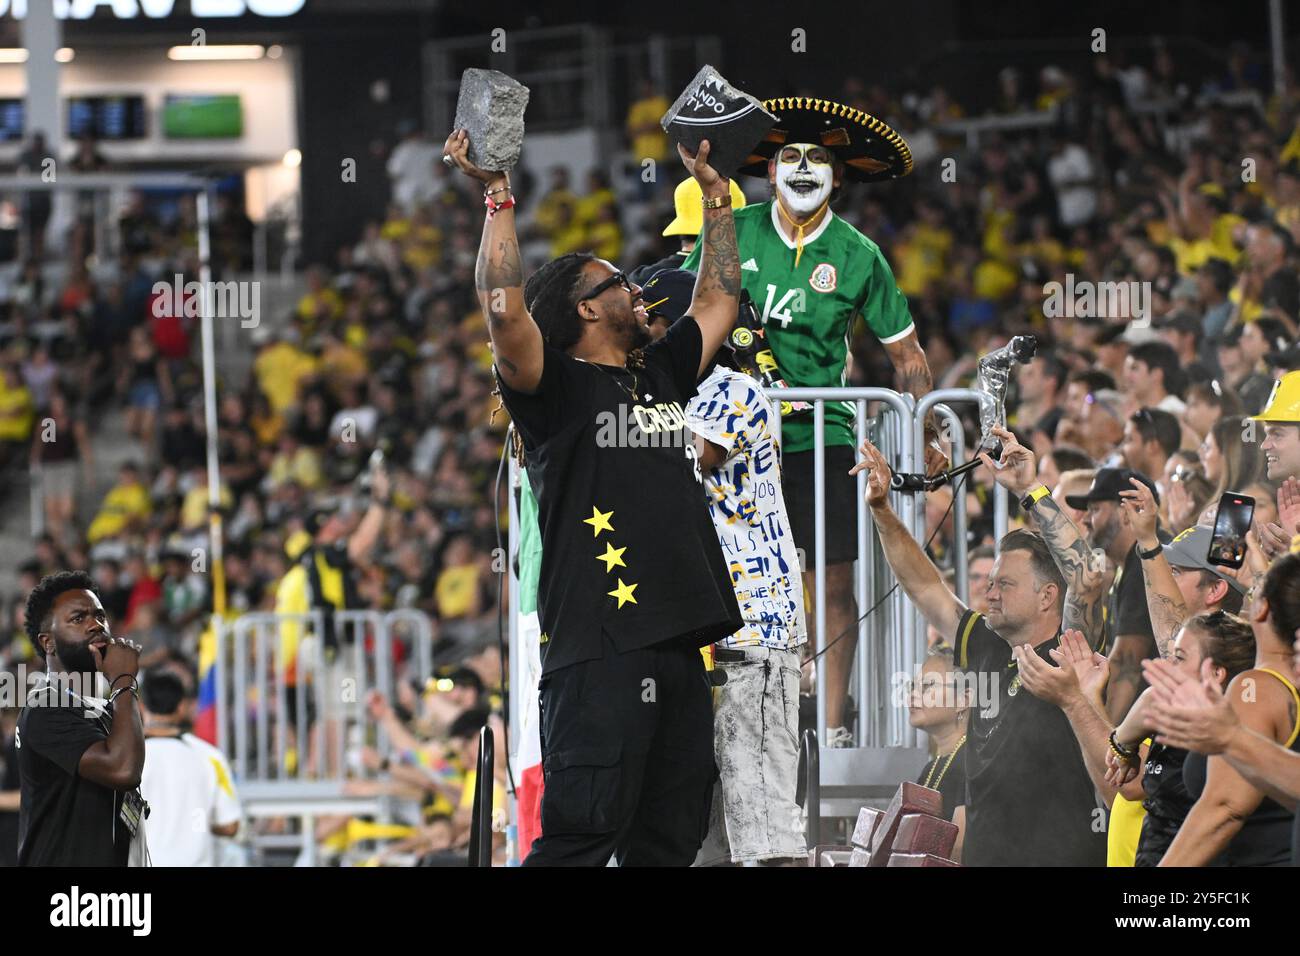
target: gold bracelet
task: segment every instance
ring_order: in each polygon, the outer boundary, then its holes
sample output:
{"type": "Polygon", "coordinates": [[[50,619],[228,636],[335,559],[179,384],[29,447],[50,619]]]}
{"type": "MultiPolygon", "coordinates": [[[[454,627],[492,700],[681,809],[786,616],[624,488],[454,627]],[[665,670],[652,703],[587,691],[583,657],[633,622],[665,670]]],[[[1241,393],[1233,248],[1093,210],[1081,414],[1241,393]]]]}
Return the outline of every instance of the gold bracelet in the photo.
{"type": "Polygon", "coordinates": [[[702,205],[704,209],[715,209],[730,206],[732,202],[731,194],[726,195],[714,198],[702,198],[702,205]]]}

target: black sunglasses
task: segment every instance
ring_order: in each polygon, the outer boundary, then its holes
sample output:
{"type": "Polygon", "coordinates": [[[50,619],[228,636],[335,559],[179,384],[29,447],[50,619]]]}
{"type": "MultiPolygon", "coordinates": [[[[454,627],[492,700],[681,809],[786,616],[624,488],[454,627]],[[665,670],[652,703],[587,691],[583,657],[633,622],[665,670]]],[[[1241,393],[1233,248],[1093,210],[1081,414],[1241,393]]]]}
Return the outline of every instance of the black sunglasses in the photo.
{"type": "Polygon", "coordinates": [[[581,302],[594,299],[608,289],[620,284],[629,294],[633,294],[633,288],[631,282],[623,272],[619,271],[606,278],[595,286],[585,295],[577,301],[581,302]]]}

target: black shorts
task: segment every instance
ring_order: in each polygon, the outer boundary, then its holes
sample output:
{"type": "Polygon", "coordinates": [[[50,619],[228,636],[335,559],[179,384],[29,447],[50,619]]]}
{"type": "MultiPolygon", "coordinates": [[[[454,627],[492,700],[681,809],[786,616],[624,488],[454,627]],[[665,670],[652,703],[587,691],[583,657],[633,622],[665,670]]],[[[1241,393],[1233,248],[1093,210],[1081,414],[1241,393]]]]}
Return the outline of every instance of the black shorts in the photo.
{"type": "MultiPolygon", "coordinates": [[[[857,509],[856,478],[847,473],[856,463],[854,448],[846,445],[833,445],[825,447],[825,503],[826,563],[831,565],[854,561],[857,556],[857,509]]],[[[795,546],[803,551],[805,569],[813,568],[815,561],[815,508],[814,451],[786,453],[782,461],[782,488],[795,546]]]]}

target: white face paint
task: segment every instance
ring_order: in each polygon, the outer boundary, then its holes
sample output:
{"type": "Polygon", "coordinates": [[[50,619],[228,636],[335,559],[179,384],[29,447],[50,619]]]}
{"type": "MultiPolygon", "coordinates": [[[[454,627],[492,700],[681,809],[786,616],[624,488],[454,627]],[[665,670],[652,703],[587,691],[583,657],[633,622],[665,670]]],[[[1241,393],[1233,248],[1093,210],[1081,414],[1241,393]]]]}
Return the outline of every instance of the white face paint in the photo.
{"type": "Polygon", "coordinates": [[[775,184],[779,196],[788,213],[795,219],[806,219],[818,211],[830,196],[833,186],[833,170],[830,151],[823,146],[801,143],[784,145],[776,157],[775,184]]]}

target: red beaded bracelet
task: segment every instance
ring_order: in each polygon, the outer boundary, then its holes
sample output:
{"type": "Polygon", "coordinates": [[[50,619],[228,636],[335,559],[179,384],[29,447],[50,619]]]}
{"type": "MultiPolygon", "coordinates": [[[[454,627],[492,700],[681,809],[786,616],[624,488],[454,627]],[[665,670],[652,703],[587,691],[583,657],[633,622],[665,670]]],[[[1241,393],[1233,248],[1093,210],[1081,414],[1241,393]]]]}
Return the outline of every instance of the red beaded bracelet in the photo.
{"type": "Polygon", "coordinates": [[[504,209],[513,208],[515,205],[515,198],[512,196],[506,200],[499,203],[492,199],[491,195],[485,195],[485,205],[488,211],[489,218],[499,211],[504,209]]]}

